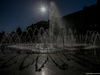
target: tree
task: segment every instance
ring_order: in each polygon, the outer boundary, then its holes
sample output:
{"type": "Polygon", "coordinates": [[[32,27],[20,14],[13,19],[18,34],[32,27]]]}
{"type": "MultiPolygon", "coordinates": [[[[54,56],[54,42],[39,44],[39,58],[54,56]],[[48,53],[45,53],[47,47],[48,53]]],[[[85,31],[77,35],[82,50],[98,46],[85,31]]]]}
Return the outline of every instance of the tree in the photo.
{"type": "Polygon", "coordinates": [[[20,27],[18,27],[16,31],[19,36],[22,34],[22,31],[20,27]]]}
{"type": "Polygon", "coordinates": [[[0,42],[1,42],[5,33],[5,31],[2,31],[2,33],[0,33],[0,42]]]}

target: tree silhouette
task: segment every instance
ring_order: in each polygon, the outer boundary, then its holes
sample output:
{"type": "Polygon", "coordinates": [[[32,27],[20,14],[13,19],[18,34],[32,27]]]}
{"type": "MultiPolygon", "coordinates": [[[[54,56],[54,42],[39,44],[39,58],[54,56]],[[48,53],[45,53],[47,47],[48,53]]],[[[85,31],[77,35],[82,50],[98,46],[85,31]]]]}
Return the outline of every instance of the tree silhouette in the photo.
{"type": "Polygon", "coordinates": [[[5,31],[2,31],[2,33],[0,33],[0,44],[5,33],[5,31]]]}
{"type": "Polygon", "coordinates": [[[21,28],[19,26],[16,31],[19,36],[21,36],[22,32],[21,28]]]}

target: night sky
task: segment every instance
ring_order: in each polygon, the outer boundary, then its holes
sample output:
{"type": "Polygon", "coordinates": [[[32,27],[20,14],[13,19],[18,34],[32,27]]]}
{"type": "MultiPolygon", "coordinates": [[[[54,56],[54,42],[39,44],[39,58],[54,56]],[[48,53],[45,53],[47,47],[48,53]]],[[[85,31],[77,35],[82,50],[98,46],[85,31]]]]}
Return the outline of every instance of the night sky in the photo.
{"type": "MultiPolygon", "coordinates": [[[[48,20],[48,12],[44,14],[40,12],[40,8],[43,4],[44,5],[46,6],[48,10],[47,11],[49,10],[49,6],[50,0],[0,0],[0,32],[4,31],[7,32],[11,32],[12,30],[16,30],[19,26],[23,29],[24,29],[33,23],[33,24],[42,20],[48,20]]],[[[84,6],[90,6],[97,3],[97,0],[54,0],[54,1],[58,7],[60,12],[62,16],[67,15],[69,14],[83,9],[84,6]]]]}

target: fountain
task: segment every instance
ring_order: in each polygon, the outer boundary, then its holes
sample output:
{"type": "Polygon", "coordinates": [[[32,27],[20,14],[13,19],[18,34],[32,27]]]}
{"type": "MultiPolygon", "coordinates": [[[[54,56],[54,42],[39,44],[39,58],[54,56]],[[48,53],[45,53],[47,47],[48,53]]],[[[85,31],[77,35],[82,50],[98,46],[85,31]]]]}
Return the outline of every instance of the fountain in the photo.
{"type": "Polygon", "coordinates": [[[28,52],[31,53],[29,52],[33,53],[31,52],[40,53],[49,53],[62,51],[69,50],[77,50],[81,48],[86,49],[95,48],[99,47],[100,43],[100,34],[97,32],[88,31],[85,35],[77,35],[77,32],[74,30],[70,30],[72,29],[65,28],[65,25],[62,19],[61,18],[59,11],[56,5],[52,0],[50,3],[50,15],[49,19],[50,17],[50,21],[49,25],[50,23],[49,29],[45,30],[41,27],[40,29],[35,28],[34,31],[30,28],[21,34],[20,37],[17,33],[11,34],[13,35],[5,34],[3,37],[2,41],[0,45],[0,48],[4,50],[6,52],[20,52],[24,53],[28,52]],[[31,31],[33,36],[31,37],[28,31],[30,30],[31,31]],[[35,36],[35,32],[38,32],[37,36],[36,34],[35,36]],[[22,35],[25,34],[24,36],[22,35]],[[42,33],[44,34],[41,34],[42,33]]]}

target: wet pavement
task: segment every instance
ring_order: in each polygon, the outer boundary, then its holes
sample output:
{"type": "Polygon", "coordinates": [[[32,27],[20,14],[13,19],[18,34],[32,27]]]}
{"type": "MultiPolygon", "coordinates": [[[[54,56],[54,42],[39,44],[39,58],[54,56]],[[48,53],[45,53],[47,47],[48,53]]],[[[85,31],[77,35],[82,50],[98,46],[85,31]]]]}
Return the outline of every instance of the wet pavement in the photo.
{"type": "Polygon", "coordinates": [[[0,53],[0,75],[84,75],[88,72],[90,72],[89,68],[82,65],[78,63],[74,60],[73,60],[69,54],[58,53],[56,54],[4,54],[0,53]]]}

